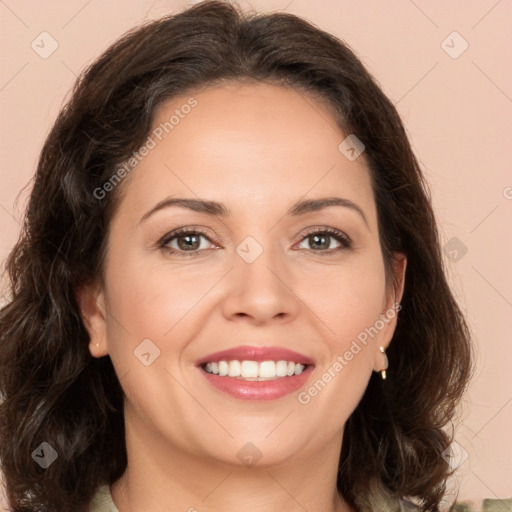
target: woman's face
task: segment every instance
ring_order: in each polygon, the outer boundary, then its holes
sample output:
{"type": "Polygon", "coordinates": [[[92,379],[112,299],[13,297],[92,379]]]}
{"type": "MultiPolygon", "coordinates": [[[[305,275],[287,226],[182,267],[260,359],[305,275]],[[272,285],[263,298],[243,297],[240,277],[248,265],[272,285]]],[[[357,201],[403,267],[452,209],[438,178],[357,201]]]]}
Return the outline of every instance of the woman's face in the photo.
{"type": "Polygon", "coordinates": [[[110,355],[124,392],[126,430],[149,445],[223,462],[270,464],[340,446],[344,423],[362,397],[372,371],[385,368],[385,358],[378,349],[390,342],[396,319],[394,290],[386,288],[385,271],[378,234],[376,208],[366,161],[342,141],[350,134],[342,134],[327,106],[302,92],[259,83],[225,85],[171,100],[158,110],[149,140],[139,153],[140,161],[125,179],[120,205],[111,222],[104,270],[105,282],[81,296],[82,311],[91,336],[90,351],[95,357],[110,355]],[[338,203],[323,207],[317,200],[337,198],[338,203]],[[178,198],[193,202],[193,208],[174,201],[178,198]],[[174,231],[185,228],[191,232],[173,236],[174,231]]]}

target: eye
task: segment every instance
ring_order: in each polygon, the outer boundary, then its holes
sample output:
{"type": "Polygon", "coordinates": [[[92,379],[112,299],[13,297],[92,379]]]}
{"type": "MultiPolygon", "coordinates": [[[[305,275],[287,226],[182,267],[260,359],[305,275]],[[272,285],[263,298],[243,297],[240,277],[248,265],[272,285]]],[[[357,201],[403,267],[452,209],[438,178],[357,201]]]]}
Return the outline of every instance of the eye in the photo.
{"type": "Polygon", "coordinates": [[[186,256],[196,256],[201,251],[209,248],[207,243],[202,245],[201,239],[206,240],[212,243],[210,239],[200,228],[194,227],[186,227],[184,228],[180,228],[165,235],[158,244],[162,248],[173,254],[182,254],[186,256]]]}
{"type": "MultiPolygon", "coordinates": [[[[210,248],[208,243],[202,244],[201,239],[205,240],[211,244],[213,243],[203,230],[197,227],[183,227],[175,230],[165,235],[158,243],[159,247],[172,254],[178,254],[191,257],[199,256],[202,251],[210,248]]],[[[301,244],[305,242],[310,243],[313,248],[311,250],[323,255],[330,254],[340,251],[352,248],[352,240],[343,232],[333,228],[328,227],[320,228],[315,228],[309,230],[303,238],[301,244]],[[339,243],[339,247],[330,247],[332,238],[339,243]]]]}
{"type": "Polygon", "coordinates": [[[344,250],[350,249],[352,246],[352,240],[343,232],[333,228],[326,227],[321,229],[315,228],[306,233],[305,237],[302,240],[301,244],[305,242],[309,243],[313,247],[317,247],[313,251],[323,255],[330,254],[344,250]],[[331,248],[331,239],[335,240],[339,243],[338,247],[331,248]]]}

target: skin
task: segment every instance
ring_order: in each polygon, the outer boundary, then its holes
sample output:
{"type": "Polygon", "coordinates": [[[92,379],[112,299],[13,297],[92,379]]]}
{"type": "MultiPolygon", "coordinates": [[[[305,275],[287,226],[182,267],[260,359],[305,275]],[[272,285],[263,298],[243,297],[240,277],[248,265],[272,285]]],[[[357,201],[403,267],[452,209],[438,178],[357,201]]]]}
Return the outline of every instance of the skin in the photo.
{"type": "MultiPolygon", "coordinates": [[[[363,395],[372,371],[382,371],[387,363],[378,346],[387,347],[395,330],[396,314],[308,404],[299,403],[296,392],[273,401],[249,401],[233,398],[212,387],[194,364],[201,356],[242,345],[281,346],[315,359],[313,374],[301,391],[310,387],[351,345],[358,335],[401,300],[406,261],[398,254],[394,265],[398,287],[387,286],[378,232],[376,207],[364,154],[352,162],[337,149],[344,137],[326,104],[302,92],[261,83],[239,83],[206,88],[193,95],[199,104],[156,145],[122,184],[123,197],[110,225],[103,282],[92,283],[78,292],[82,317],[90,335],[90,352],[95,358],[110,355],[125,394],[125,414],[128,466],[124,475],[111,486],[112,498],[121,512],[136,510],[167,511],[170,503],[175,511],[291,511],[327,512],[351,510],[336,492],[336,473],[345,422],[363,395]],[[227,217],[214,216],[175,206],[161,209],[142,221],[143,216],[168,196],[221,201],[232,211],[227,217]],[[353,208],[336,206],[294,217],[285,214],[296,201],[335,196],[350,200],[360,208],[365,218],[353,208]],[[207,233],[194,245],[196,257],[188,257],[176,238],[162,249],[157,243],[165,234],[183,226],[200,227],[207,233]],[[334,238],[316,241],[304,232],[312,227],[339,229],[352,239],[352,247],[326,254],[327,250],[342,245],[334,238]],[[135,348],[147,338],[159,348],[161,354],[147,367],[134,354],[135,348]],[[235,250],[250,235],[264,251],[250,264],[235,250]],[[250,441],[262,455],[253,468],[244,464],[236,455],[250,441]]],[[[188,101],[188,94],[163,104],[156,113],[155,128],[188,101]]]]}

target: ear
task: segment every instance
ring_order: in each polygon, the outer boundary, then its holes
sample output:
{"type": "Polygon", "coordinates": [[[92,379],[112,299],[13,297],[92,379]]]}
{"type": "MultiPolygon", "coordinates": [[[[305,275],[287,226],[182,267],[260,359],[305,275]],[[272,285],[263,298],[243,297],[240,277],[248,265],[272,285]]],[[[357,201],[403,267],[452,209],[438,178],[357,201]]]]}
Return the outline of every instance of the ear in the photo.
{"type": "Polygon", "coordinates": [[[98,358],[107,355],[108,351],[106,333],[106,312],[103,288],[98,282],[93,282],[82,286],[75,290],[75,295],[79,309],[80,315],[85,327],[89,334],[89,349],[92,356],[98,358]]]}
{"type": "Polygon", "coordinates": [[[381,313],[380,318],[376,323],[377,326],[382,327],[375,339],[376,342],[374,360],[374,370],[379,371],[387,369],[388,363],[387,357],[384,351],[390,343],[394,334],[396,328],[399,312],[401,308],[400,302],[403,296],[405,284],[405,277],[407,262],[406,254],[397,252],[393,254],[392,271],[393,275],[390,277],[383,309],[381,313]]]}
{"type": "Polygon", "coordinates": [[[392,281],[387,292],[387,306],[391,307],[395,304],[399,304],[403,296],[405,285],[405,278],[407,263],[407,259],[405,254],[400,252],[393,253],[392,270],[392,281]]]}

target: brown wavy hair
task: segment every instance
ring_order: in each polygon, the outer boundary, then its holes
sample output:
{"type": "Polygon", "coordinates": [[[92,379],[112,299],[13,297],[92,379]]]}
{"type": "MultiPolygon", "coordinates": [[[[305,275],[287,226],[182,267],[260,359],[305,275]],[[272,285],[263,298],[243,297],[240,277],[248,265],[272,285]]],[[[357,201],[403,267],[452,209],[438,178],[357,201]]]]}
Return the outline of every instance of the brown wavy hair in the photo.
{"type": "Polygon", "coordinates": [[[146,139],[157,108],[169,98],[216,84],[250,80],[292,87],[324,99],[332,106],[342,132],[355,134],[363,142],[376,199],[381,245],[388,273],[394,251],[405,253],[408,261],[402,306],[397,327],[388,351],[389,369],[386,382],[374,372],[364,395],[345,426],[337,483],[340,494],[355,510],[365,510],[376,490],[394,499],[413,498],[423,511],[438,511],[450,469],[441,454],[449,445],[453,434],[447,432],[472,370],[470,338],[466,322],[447,284],[429,192],[396,109],[346,43],[302,19],[288,13],[243,13],[239,6],[219,1],[206,1],[174,15],[146,23],[123,35],[79,76],[71,96],[57,118],[42,149],[21,235],[7,260],[11,299],[0,311],[0,459],[12,512],[85,511],[100,484],[113,484],[125,471],[127,458],[124,435],[123,392],[109,357],[93,358],[88,350],[89,336],[82,321],[75,296],[76,288],[101,276],[109,224],[121,197],[122,184],[101,199],[95,194],[146,139]],[[31,456],[41,442],[47,442],[58,452],[58,462],[43,470],[31,456]]]}

